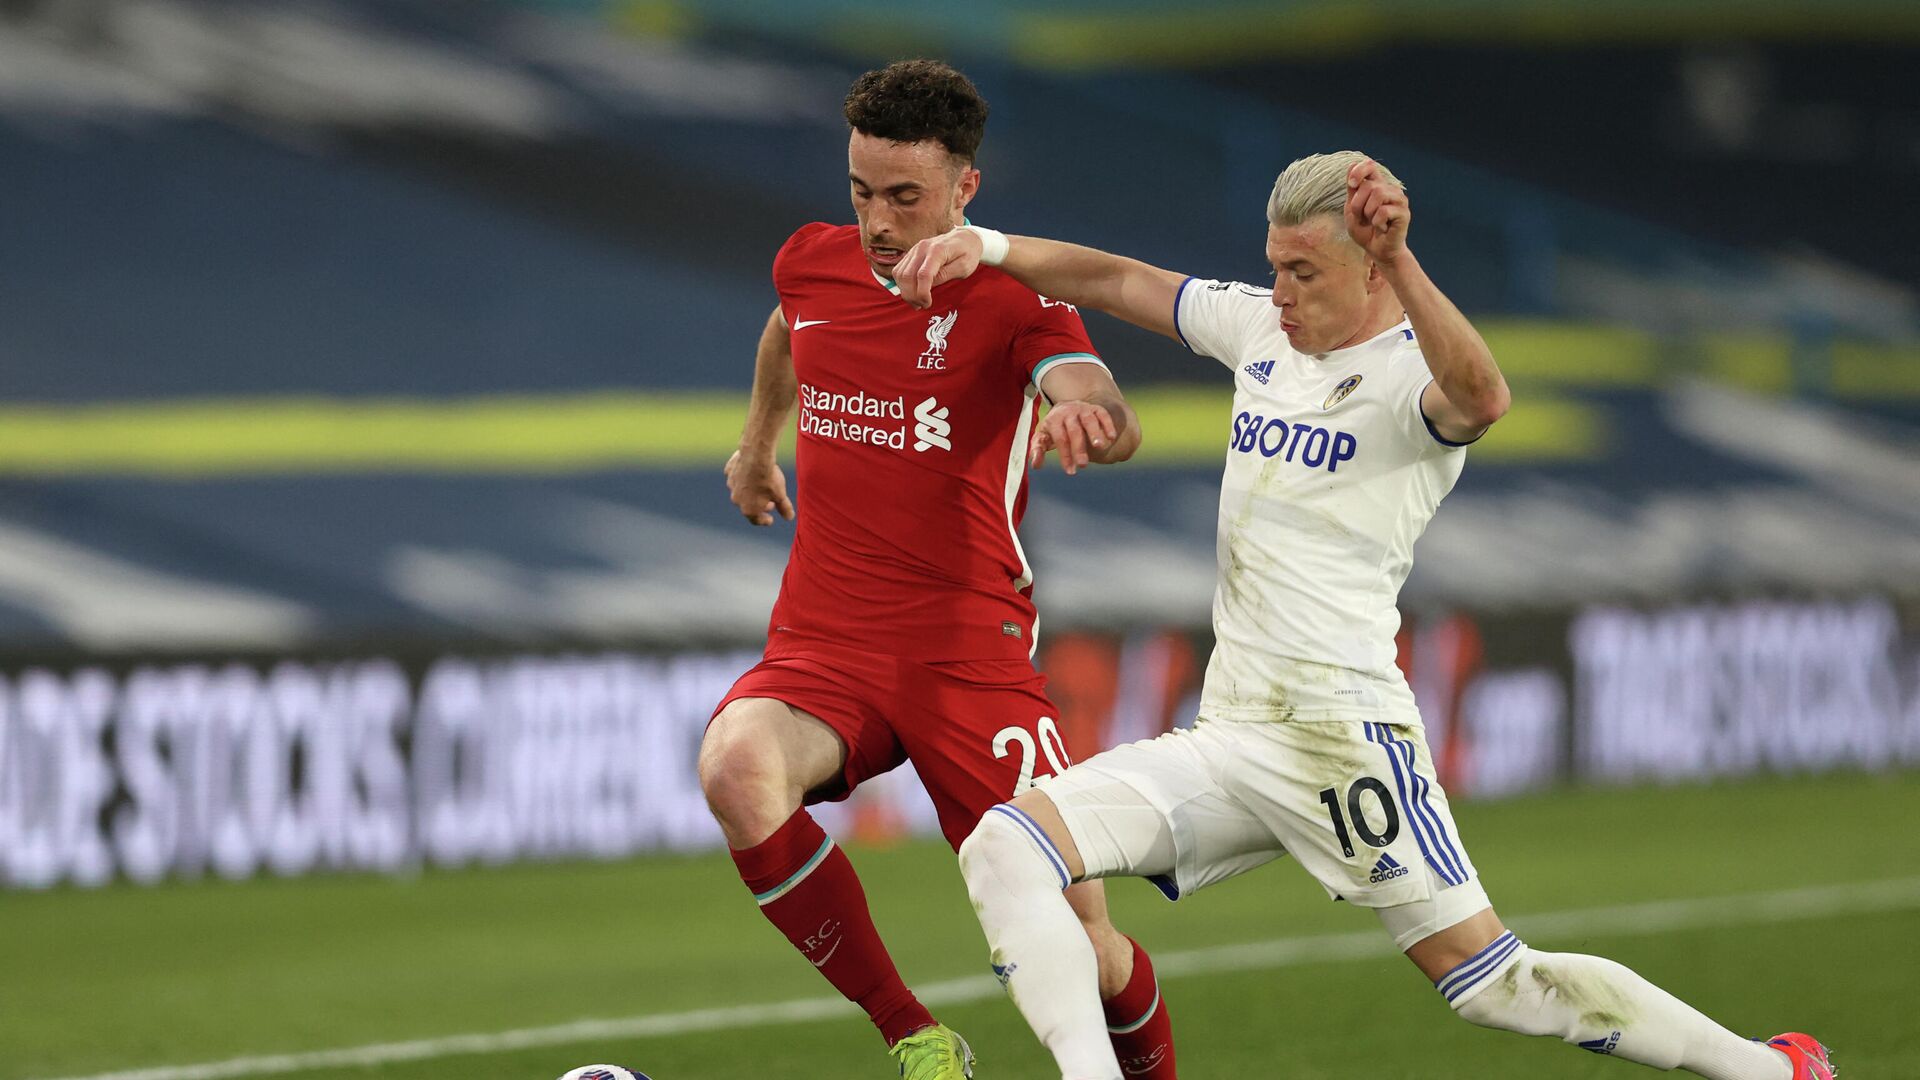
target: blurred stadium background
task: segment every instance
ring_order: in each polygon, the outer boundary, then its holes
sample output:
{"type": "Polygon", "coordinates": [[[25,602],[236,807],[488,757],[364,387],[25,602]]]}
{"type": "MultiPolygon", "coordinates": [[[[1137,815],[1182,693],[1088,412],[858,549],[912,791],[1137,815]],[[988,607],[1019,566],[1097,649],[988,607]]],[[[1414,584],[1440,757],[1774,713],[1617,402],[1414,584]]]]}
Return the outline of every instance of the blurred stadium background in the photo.
{"type": "MultiPolygon", "coordinates": [[[[1088,243],[1212,277],[1261,275],[1260,211],[1276,170],[1300,154],[1354,146],[1387,161],[1411,187],[1414,250],[1492,342],[1517,397],[1427,534],[1403,600],[1402,656],[1468,833],[1485,830],[1493,893],[1542,911],[1855,880],[1827,931],[1874,924],[1910,943],[1920,918],[1920,366],[1920,8],[1897,2],[1438,0],[1197,2],[984,0],[963,6],[764,0],[0,0],[0,925],[0,1080],[72,1076],[818,995],[736,893],[690,767],[707,711],[757,650],[791,533],[743,526],[718,474],[739,431],[774,250],[799,223],[848,219],[840,97],[858,72],[900,55],[942,55],[971,74],[993,105],[975,221],[1088,243]],[[1578,831],[1592,859],[1527,838],[1538,821],[1578,831]]],[[[1148,443],[1135,463],[1075,478],[1038,474],[1026,529],[1047,631],[1039,654],[1075,746],[1102,746],[1190,722],[1206,654],[1217,480],[1232,388],[1209,361],[1095,314],[1088,324],[1143,417],[1148,443]]],[[[871,1038],[832,1008],[826,1035],[744,1017],[559,1032],[505,1046],[247,1066],[216,1075],[431,1075],[542,1076],[620,1052],[662,1077],[870,1075],[871,1038]]],[[[868,844],[876,905],[911,977],[959,979],[984,955],[924,800],[905,771],[823,816],[833,832],[868,844]]],[[[1284,870],[1165,912],[1116,886],[1131,922],[1197,948],[1338,925],[1284,870]]],[[[1336,1041],[1306,1042],[1300,1077],[1624,1075],[1625,1067],[1503,1048],[1506,1072],[1467,1069],[1489,1045],[1427,1016],[1438,1058],[1340,1058],[1336,1041]]],[[[1855,1024],[1906,990],[1832,977],[1824,988],[1755,999],[1755,1024],[1808,1000],[1855,1024]]],[[[1321,1000],[1269,972],[1238,985],[1199,962],[1177,987],[1229,1014],[1234,1003],[1321,1000]]],[[[968,990],[976,1028],[999,1033],[997,1076],[1044,1075],[1011,1008],[968,990]]],[[[1647,966],[1681,948],[1719,957],[1728,993],[1766,979],[1731,931],[1646,943],[1647,966]]],[[[1191,1030],[1251,1062],[1284,1035],[1194,1019],[1191,1030]]],[[[1910,1034],[1871,1048],[1900,1076],[1920,1045],[1910,1034]]]]}

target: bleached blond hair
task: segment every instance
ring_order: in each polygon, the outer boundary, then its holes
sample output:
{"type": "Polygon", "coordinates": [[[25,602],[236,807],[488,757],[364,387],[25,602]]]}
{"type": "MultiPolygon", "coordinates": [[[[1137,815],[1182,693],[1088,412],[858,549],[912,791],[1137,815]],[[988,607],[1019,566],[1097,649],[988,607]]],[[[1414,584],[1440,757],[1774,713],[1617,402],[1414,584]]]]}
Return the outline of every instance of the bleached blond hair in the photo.
{"type": "MultiPolygon", "coordinates": [[[[1293,161],[1277,178],[1270,197],[1267,212],[1269,224],[1280,227],[1299,226],[1320,215],[1331,215],[1336,219],[1343,219],[1348,192],[1347,175],[1352,166],[1370,157],[1359,151],[1346,150],[1323,154],[1316,154],[1293,161]]],[[[1381,179],[1404,190],[1406,186],[1384,165],[1376,162],[1381,179]]]]}

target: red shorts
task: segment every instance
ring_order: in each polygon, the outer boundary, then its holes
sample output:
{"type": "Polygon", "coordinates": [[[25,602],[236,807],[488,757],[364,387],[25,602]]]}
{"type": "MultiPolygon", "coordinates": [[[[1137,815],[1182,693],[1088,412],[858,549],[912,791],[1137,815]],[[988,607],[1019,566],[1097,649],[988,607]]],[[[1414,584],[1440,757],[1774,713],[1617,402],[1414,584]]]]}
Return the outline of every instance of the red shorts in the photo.
{"type": "Polygon", "coordinates": [[[1025,791],[1037,777],[1056,775],[1071,763],[1057,724],[1058,712],[1045,693],[1046,679],[1025,661],[920,662],[783,635],[770,643],[761,663],[740,677],[714,711],[715,716],[738,698],[770,698],[817,717],[836,732],[847,750],[842,775],[808,794],[806,803],[842,800],[857,786],[910,760],[928,791],[947,841],[957,849],[988,809],[1025,791]]]}

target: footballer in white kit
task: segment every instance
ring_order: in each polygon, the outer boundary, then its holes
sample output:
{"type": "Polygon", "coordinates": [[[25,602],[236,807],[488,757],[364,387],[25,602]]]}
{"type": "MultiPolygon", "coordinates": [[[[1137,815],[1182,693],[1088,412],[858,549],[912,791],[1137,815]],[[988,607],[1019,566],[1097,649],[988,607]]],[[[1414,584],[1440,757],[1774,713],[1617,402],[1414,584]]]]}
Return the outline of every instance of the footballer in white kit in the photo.
{"type": "Polygon", "coordinates": [[[1213,648],[1195,728],[1103,753],[1048,789],[1092,876],[1144,873],[1173,898],[1290,853],[1334,896],[1370,908],[1392,908],[1394,937],[1402,948],[1487,906],[1433,771],[1410,689],[1395,662],[1398,592],[1411,568],[1413,545],[1462,470],[1465,444],[1444,439],[1424,417],[1420,399],[1434,380],[1409,321],[1402,320],[1359,343],[1313,356],[1296,352],[1276,317],[1270,288],[1188,277],[1174,293],[1174,330],[1186,346],[1229,367],[1237,384],[1219,510],[1213,648]],[[1141,802],[1164,824],[1142,828],[1141,802]]]}
{"type": "Polygon", "coordinates": [[[1094,955],[1061,892],[1074,881],[1120,875],[1147,876],[1174,900],[1288,853],[1335,898],[1377,911],[1387,932],[1459,1015],[1480,1026],[1559,1038],[1588,1051],[1719,1080],[1833,1080],[1827,1049],[1798,1032],[1763,1042],[1741,1038],[1619,964],[1598,957],[1534,950],[1505,928],[1489,904],[1437,781],[1411,692],[1394,662],[1398,593],[1411,567],[1414,544],[1464,467],[1465,448],[1506,412],[1509,391],[1481,336],[1426,275],[1405,245],[1411,212],[1401,182],[1365,155],[1348,151],[1299,159],[1280,174],[1269,202],[1266,247],[1273,288],[1190,277],[1088,248],[967,226],[918,244],[897,268],[904,299],[925,305],[940,284],[992,264],[1045,296],[1096,308],[1171,337],[1228,367],[1236,387],[1219,513],[1213,649],[1195,727],[1103,752],[989,811],[961,849],[961,864],[998,973],[1066,1080],[1120,1080],[1098,997],[1094,955]],[[1594,999],[1617,1003],[1605,1011],[1578,1007],[1594,999]]]}

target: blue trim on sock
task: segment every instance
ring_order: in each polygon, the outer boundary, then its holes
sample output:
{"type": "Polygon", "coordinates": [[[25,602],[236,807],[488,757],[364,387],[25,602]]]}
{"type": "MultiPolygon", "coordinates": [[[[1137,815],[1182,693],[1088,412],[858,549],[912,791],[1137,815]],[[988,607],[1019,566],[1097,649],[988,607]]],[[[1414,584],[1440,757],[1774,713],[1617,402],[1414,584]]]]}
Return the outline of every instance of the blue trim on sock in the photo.
{"type": "Polygon", "coordinates": [[[1498,969],[1505,960],[1525,946],[1510,930],[1503,934],[1483,950],[1451,971],[1435,986],[1450,1004],[1468,990],[1478,985],[1498,969]]]}
{"type": "Polygon", "coordinates": [[[1011,805],[1002,803],[990,808],[989,813],[999,813],[1011,820],[1024,832],[1045,857],[1060,879],[1063,891],[1072,883],[1063,858],[1044,832],[1032,818],[1011,805]]]}

